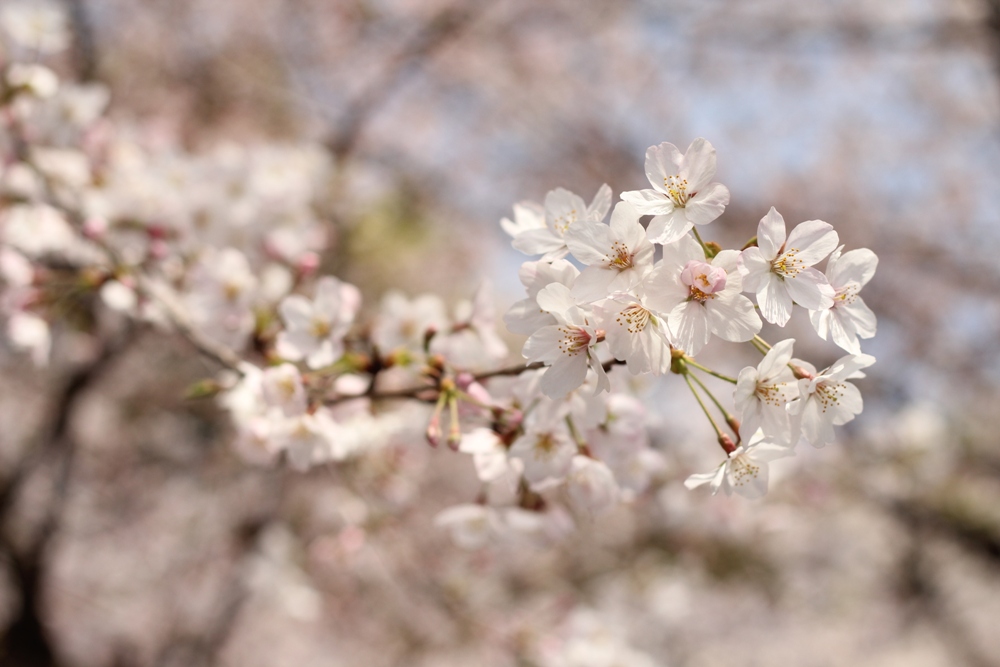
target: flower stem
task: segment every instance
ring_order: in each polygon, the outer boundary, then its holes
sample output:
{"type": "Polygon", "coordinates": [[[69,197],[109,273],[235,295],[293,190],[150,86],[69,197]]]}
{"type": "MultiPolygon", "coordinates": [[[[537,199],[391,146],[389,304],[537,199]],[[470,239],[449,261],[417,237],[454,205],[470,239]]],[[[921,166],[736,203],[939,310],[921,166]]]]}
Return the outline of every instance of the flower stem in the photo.
{"type": "Polygon", "coordinates": [[[771,348],[771,346],[759,336],[756,336],[750,341],[761,354],[766,355],[771,348]]]}
{"type": "Polygon", "coordinates": [[[730,383],[733,384],[738,384],[736,379],[717,372],[710,369],[697,362],[692,358],[689,357],[684,360],[688,363],[687,364],[696,368],[712,376],[730,383]]]}
{"type": "Polygon", "coordinates": [[[698,231],[696,226],[691,229],[695,239],[700,245],[706,258],[707,259],[711,259],[714,255],[710,250],[706,244],[702,239],[698,231]]]}
{"type": "Polygon", "coordinates": [[[686,373],[683,376],[688,386],[698,403],[706,417],[712,426],[716,433],[717,437],[722,438],[724,434],[723,432],[710,413],[691,380],[690,374],[686,373]]]}
{"type": "Polygon", "coordinates": [[[699,378],[691,373],[690,377],[708,396],[722,414],[727,422],[728,423],[732,421],[733,417],[725,408],[721,403],[699,378]]]}

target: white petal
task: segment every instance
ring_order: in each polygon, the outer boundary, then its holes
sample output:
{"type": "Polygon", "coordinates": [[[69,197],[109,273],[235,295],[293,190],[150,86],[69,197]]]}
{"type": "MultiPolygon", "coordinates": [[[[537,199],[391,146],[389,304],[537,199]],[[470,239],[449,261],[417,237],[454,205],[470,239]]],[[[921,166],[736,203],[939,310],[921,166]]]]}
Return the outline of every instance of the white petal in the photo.
{"type": "Polygon", "coordinates": [[[818,310],[828,308],[833,305],[834,289],[830,285],[825,275],[813,268],[801,269],[793,278],[785,278],[784,285],[793,300],[801,306],[810,310],[818,310]]]}
{"type": "Polygon", "coordinates": [[[707,186],[716,173],[717,165],[716,151],[710,142],[702,138],[697,138],[691,143],[683,157],[684,168],[680,175],[688,181],[689,191],[699,192],[707,186]]]}
{"type": "Polygon", "coordinates": [[[786,227],[783,218],[773,206],[759,223],[757,237],[757,243],[763,258],[769,262],[777,257],[779,251],[785,242],[786,227]]]}
{"type": "Polygon", "coordinates": [[[282,300],[279,306],[279,312],[287,328],[302,330],[311,327],[313,314],[313,307],[311,302],[301,295],[291,295],[282,300]]]}
{"type": "Polygon", "coordinates": [[[865,339],[873,337],[877,331],[877,321],[875,315],[861,298],[856,298],[854,302],[849,305],[839,307],[835,310],[842,311],[841,315],[847,317],[853,322],[858,336],[865,339]]]}
{"type": "Polygon", "coordinates": [[[770,260],[764,257],[762,250],[757,247],[749,247],[740,254],[737,266],[742,277],[742,289],[751,292],[758,292],[771,272],[770,260]]]}
{"type": "Polygon", "coordinates": [[[512,242],[512,246],[517,250],[528,255],[534,255],[545,254],[559,250],[565,245],[563,239],[547,228],[535,229],[524,232],[515,237],[512,242]]]}
{"type": "Polygon", "coordinates": [[[645,161],[645,172],[650,184],[658,191],[666,193],[664,185],[665,178],[679,174],[680,166],[684,159],[676,146],[668,142],[664,142],[656,146],[649,147],[646,152],[645,161]]]}
{"type": "Polygon", "coordinates": [[[725,465],[720,465],[714,472],[692,474],[685,480],[684,485],[689,490],[696,488],[705,484],[711,484],[713,495],[717,492],[720,485],[725,474],[725,465]]]}
{"type": "Polygon", "coordinates": [[[587,219],[595,222],[603,220],[611,206],[612,190],[608,184],[603,184],[596,193],[591,203],[587,208],[587,219]]]}
{"type": "Polygon", "coordinates": [[[827,273],[831,283],[839,287],[855,281],[862,288],[873,276],[877,267],[878,259],[874,252],[866,248],[851,250],[841,256],[832,267],[828,264],[827,273]]]}
{"type": "Polygon", "coordinates": [[[608,297],[611,292],[610,285],[622,274],[614,269],[608,269],[597,266],[588,266],[581,273],[574,283],[571,291],[572,297],[582,303],[590,303],[608,297]]]}
{"type": "Polygon", "coordinates": [[[611,229],[607,224],[581,222],[571,226],[565,236],[565,242],[573,256],[582,263],[589,266],[596,265],[607,266],[609,255],[614,242],[611,229]]]}
{"type": "Polygon", "coordinates": [[[560,283],[552,283],[539,291],[536,300],[540,308],[550,313],[563,322],[571,320],[574,311],[578,308],[577,302],[572,296],[569,288],[560,283]]]}
{"type": "Polygon", "coordinates": [[[762,382],[769,382],[776,378],[786,370],[792,354],[792,348],[795,342],[795,338],[783,340],[777,343],[767,352],[762,360],[759,364],[757,370],[762,382]]]}
{"type": "Polygon", "coordinates": [[[674,308],[670,313],[668,319],[668,326],[677,346],[692,355],[697,354],[711,338],[708,316],[704,307],[698,301],[691,301],[674,308]]]}
{"type": "Polygon", "coordinates": [[[686,204],[685,210],[688,220],[697,225],[707,224],[717,219],[722,214],[730,199],[730,193],[727,187],[719,183],[710,183],[686,204]]]}
{"type": "Polygon", "coordinates": [[[647,236],[651,242],[665,245],[676,241],[688,233],[694,226],[692,222],[687,219],[683,209],[675,209],[668,214],[656,215],[651,221],[647,229],[647,236]]]}
{"type": "Polygon", "coordinates": [[[836,248],[839,242],[839,238],[837,233],[830,224],[819,220],[809,220],[801,223],[795,227],[789,235],[785,244],[786,252],[793,249],[797,249],[796,259],[800,260],[807,266],[812,266],[826,257],[836,248]]]}
{"type": "Polygon", "coordinates": [[[581,386],[586,378],[588,363],[587,354],[579,353],[572,356],[564,356],[553,363],[551,367],[547,369],[541,378],[539,387],[543,394],[553,399],[560,399],[573,390],[581,386]]]}
{"type": "Polygon", "coordinates": [[[673,201],[663,194],[655,190],[649,189],[644,190],[630,191],[621,193],[621,199],[631,204],[643,215],[659,215],[671,213],[674,209],[674,205],[673,201]]]}
{"type": "Polygon", "coordinates": [[[731,299],[718,298],[706,303],[706,308],[711,331],[717,336],[729,342],[744,342],[753,338],[762,328],[762,323],[755,310],[753,303],[746,297],[736,293],[731,299]]]}
{"type": "Polygon", "coordinates": [[[757,298],[763,318],[769,322],[783,327],[790,318],[792,310],[792,299],[787,290],[785,282],[772,273],[768,273],[764,279],[763,285],[757,290],[757,298]]]}

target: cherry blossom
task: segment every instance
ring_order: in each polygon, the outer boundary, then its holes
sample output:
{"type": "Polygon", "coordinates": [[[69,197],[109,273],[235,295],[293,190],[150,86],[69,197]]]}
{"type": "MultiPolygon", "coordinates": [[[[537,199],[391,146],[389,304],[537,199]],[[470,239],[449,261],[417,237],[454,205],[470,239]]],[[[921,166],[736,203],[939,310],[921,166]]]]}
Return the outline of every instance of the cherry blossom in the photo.
{"type": "Polygon", "coordinates": [[[552,190],[546,196],[544,206],[544,225],[538,225],[537,205],[523,204],[520,210],[517,224],[512,224],[508,219],[503,227],[514,236],[512,243],[514,248],[528,255],[543,255],[541,260],[550,261],[564,257],[569,252],[565,239],[567,231],[578,221],[595,223],[603,221],[610,207],[611,199],[611,189],[605,184],[597,191],[589,207],[581,197],[563,188],[552,190]]]}
{"type": "Polygon", "coordinates": [[[560,398],[581,385],[586,378],[588,367],[596,371],[598,379],[597,391],[610,389],[602,363],[598,357],[595,349],[601,338],[593,313],[589,308],[580,305],[572,296],[569,289],[559,283],[553,283],[539,292],[537,298],[540,307],[556,317],[557,324],[542,327],[527,340],[523,349],[523,356],[530,361],[540,361],[550,366],[540,380],[540,390],[551,398],[560,398]]]}
{"type": "Polygon", "coordinates": [[[668,327],[673,344],[689,354],[697,354],[714,335],[731,342],[749,341],[761,328],[762,324],[750,300],[741,294],[742,284],[737,267],[738,253],[732,250],[720,252],[711,262],[706,261],[703,250],[693,238],[687,236],[664,248],[664,257],[643,284],[649,295],[646,300],[654,310],[666,314],[668,327]]]}
{"type": "Polygon", "coordinates": [[[750,499],[760,498],[767,493],[769,473],[768,464],[774,460],[794,455],[793,449],[774,442],[758,431],[750,441],[732,451],[724,462],[714,472],[693,474],[687,478],[684,484],[690,490],[709,483],[713,496],[721,490],[729,497],[734,493],[750,499]]]}
{"type": "Polygon", "coordinates": [[[288,296],[280,304],[279,311],[287,329],[279,334],[277,342],[277,351],[285,359],[296,361],[304,358],[310,368],[319,368],[333,363],[342,354],[343,346],[342,338],[353,321],[360,304],[360,292],[352,285],[343,283],[332,277],[324,277],[317,282],[315,299],[311,301],[299,295],[288,296]]]}
{"type": "Polygon", "coordinates": [[[734,396],[735,407],[741,423],[740,434],[746,440],[760,429],[769,437],[783,444],[792,444],[792,429],[786,409],[789,402],[798,396],[798,383],[788,364],[791,359],[794,339],[786,339],[774,345],[766,354],[756,368],[746,367],[739,374],[734,396]]]}
{"type": "Polygon", "coordinates": [[[850,251],[841,255],[842,246],[833,251],[828,261],[825,274],[835,292],[832,306],[824,310],[814,310],[810,312],[810,321],[820,337],[833,342],[843,349],[853,354],[861,354],[859,338],[872,338],[876,332],[876,317],[858,294],[875,273],[878,260],[871,250],[863,248],[850,251]]]}
{"type": "Polygon", "coordinates": [[[554,316],[539,307],[536,299],[539,291],[550,284],[558,282],[568,287],[572,286],[580,271],[568,261],[561,259],[550,262],[541,261],[523,263],[518,275],[528,294],[527,298],[517,302],[508,310],[503,319],[510,332],[529,336],[543,326],[555,324],[556,320],[554,316]]]}
{"type": "Polygon", "coordinates": [[[842,425],[854,419],[863,410],[863,400],[860,391],[846,380],[865,377],[863,369],[875,363],[875,358],[865,354],[844,356],[828,368],[818,372],[813,365],[793,358],[792,364],[800,368],[805,377],[798,380],[799,396],[788,404],[788,411],[804,438],[815,447],[822,447],[835,439],[833,426],[842,425]]]}
{"type": "Polygon", "coordinates": [[[743,277],[744,289],[756,293],[762,316],[769,322],[784,326],[791,315],[793,302],[812,310],[832,307],[835,292],[824,275],[812,267],[832,252],[838,242],[838,235],[828,223],[817,220],[806,221],[796,226],[786,239],[784,218],[772,207],[759,223],[757,235],[758,246],[747,248],[740,256],[739,269],[743,277]]]}
{"type": "Polygon", "coordinates": [[[641,216],[633,206],[626,202],[619,202],[613,210],[610,224],[581,222],[572,226],[566,234],[566,243],[574,257],[586,266],[574,283],[572,289],[573,296],[587,303],[605,298],[611,292],[624,291],[641,281],[643,276],[651,270],[654,250],[638,220],[641,216]]]}
{"type": "Polygon", "coordinates": [[[566,490],[571,504],[578,512],[589,515],[595,515],[605,512],[615,505],[619,497],[619,488],[613,473],[605,463],[586,456],[576,455],[572,460],[566,480],[566,490]]]}
{"type": "Polygon", "coordinates": [[[655,215],[648,228],[649,240],[663,244],[672,243],[686,234],[696,225],[706,225],[719,217],[729,203],[730,193],[722,184],[711,181],[716,171],[716,153],[714,147],[702,137],[692,142],[683,155],[674,144],[665,142],[646,151],[645,171],[652,188],[622,193],[621,198],[635,206],[642,215],[655,215]]]}

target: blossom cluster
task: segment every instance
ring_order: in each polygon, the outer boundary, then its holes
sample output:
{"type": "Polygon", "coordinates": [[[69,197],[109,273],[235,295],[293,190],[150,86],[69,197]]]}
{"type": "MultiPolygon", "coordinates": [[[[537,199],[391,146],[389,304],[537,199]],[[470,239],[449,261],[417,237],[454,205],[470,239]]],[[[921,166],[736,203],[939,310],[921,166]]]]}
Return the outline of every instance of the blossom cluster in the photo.
{"type": "Polygon", "coordinates": [[[714,401],[732,435],[724,431],[705,410],[728,457],[715,471],[688,477],[688,488],[710,483],[712,490],[757,497],[767,491],[768,461],[790,455],[801,440],[820,448],[834,439],[833,427],[851,421],[862,409],[861,395],[852,383],[875,359],[861,352],[859,339],[874,336],[877,321],[858,293],[873,276],[878,258],[867,248],[845,252],[832,225],[819,220],[804,221],[788,232],[783,217],[773,208],[760,220],[756,235],[739,251],[704,242],[699,232],[721,216],[729,202],[729,189],[716,181],[716,151],[708,141],[698,138],[683,152],[669,142],[648,148],[644,168],[651,187],[623,193],[611,212],[610,189],[603,185],[589,206],[579,196],[562,189],[550,191],[542,205],[529,202],[515,206],[515,219],[501,222],[519,251],[542,258],[523,264],[520,275],[529,295],[504,317],[511,330],[529,336],[523,350],[525,358],[546,366],[538,388],[547,400],[562,401],[588,381],[598,391],[609,390],[606,366],[622,362],[631,374],[682,374],[697,397],[704,392],[714,401]],[[764,321],[784,328],[796,306],[806,309],[818,335],[849,353],[823,371],[793,356],[793,338],[770,345],[759,335],[764,321]],[[756,368],[747,366],[734,379],[703,366],[695,358],[712,339],[752,345],[765,355],[756,368]],[[697,376],[701,371],[734,384],[731,414],[697,376]],[[828,257],[825,274],[814,267],[828,257]]]}
{"type": "Polygon", "coordinates": [[[860,352],[860,340],[875,335],[875,317],[858,294],[875,272],[876,256],[867,249],[845,250],[831,224],[813,219],[791,229],[773,207],[761,220],[754,238],[738,249],[724,249],[700,236],[726,210],[730,190],[714,180],[717,154],[709,142],[698,138],[683,153],[670,142],[649,148],[644,167],[651,187],[622,193],[613,207],[611,188],[603,185],[590,202],[562,188],[548,192],[543,203],[521,202],[501,224],[516,249],[532,257],[518,272],[527,294],[502,317],[509,333],[527,337],[522,350],[526,363],[501,366],[508,353],[488,283],[450,311],[440,296],[391,293],[366,312],[359,288],[322,272],[322,255],[330,243],[325,195],[333,166],[319,146],[220,147],[201,156],[160,146],[115,126],[103,115],[110,95],[102,85],[65,83],[43,63],[17,63],[18,53],[52,54],[68,46],[64,15],[43,2],[8,6],[0,22],[13,42],[2,72],[4,170],[0,176],[0,311],[7,343],[45,364],[63,317],[66,291],[96,296],[99,318],[149,323],[180,335],[226,369],[197,389],[216,396],[234,420],[236,451],[250,463],[271,464],[283,458],[297,470],[343,460],[386,444],[423,438],[465,454],[482,488],[475,501],[445,509],[436,517],[461,546],[475,547],[497,538],[549,539],[646,491],[666,474],[663,456],[649,444],[648,407],[630,388],[630,376],[679,376],[689,386],[713,428],[726,458],[713,472],[688,476],[686,484],[754,497],[766,492],[769,460],[790,455],[801,441],[820,448],[863,409],[860,393],[852,383],[875,359],[860,352]],[[769,344],[759,335],[765,322],[784,328],[796,306],[807,311],[817,335],[848,354],[823,370],[793,356],[793,338],[769,344]],[[761,361],[732,377],[702,364],[696,357],[715,338],[759,350],[761,361]],[[733,396],[718,398],[701,378],[732,384],[733,396]]]}

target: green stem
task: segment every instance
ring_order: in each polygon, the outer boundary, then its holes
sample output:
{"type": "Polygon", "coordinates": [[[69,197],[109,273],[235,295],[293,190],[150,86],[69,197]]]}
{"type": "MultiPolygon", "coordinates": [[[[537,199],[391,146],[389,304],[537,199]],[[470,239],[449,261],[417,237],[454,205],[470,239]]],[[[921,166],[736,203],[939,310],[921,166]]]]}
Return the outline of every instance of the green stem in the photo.
{"type": "Polygon", "coordinates": [[[709,397],[722,414],[727,422],[730,423],[733,421],[733,417],[714,395],[698,377],[692,374],[690,379],[694,380],[709,397]]]}
{"type": "Polygon", "coordinates": [[[721,374],[706,367],[689,357],[685,359],[686,363],[712,376],[730,383],[733,384],[737,384],[737,379],[721,374]]]}
{"type": "Polygon", "coordinates": [[[706,417],[715,431],[718,438],[721,439],[724,437],[724,433],[715,421],[701,398],[691,380],[690,374],[686,373],[683,376],[687,384],[706,417]]]}
{"type": "Polygon", "coordinates": [[[707,259],[711,258],[712,254],[697,230],[697,227],[692,227],[691,230],[696,240],[700,245],[706,258],[707,259]]]}

